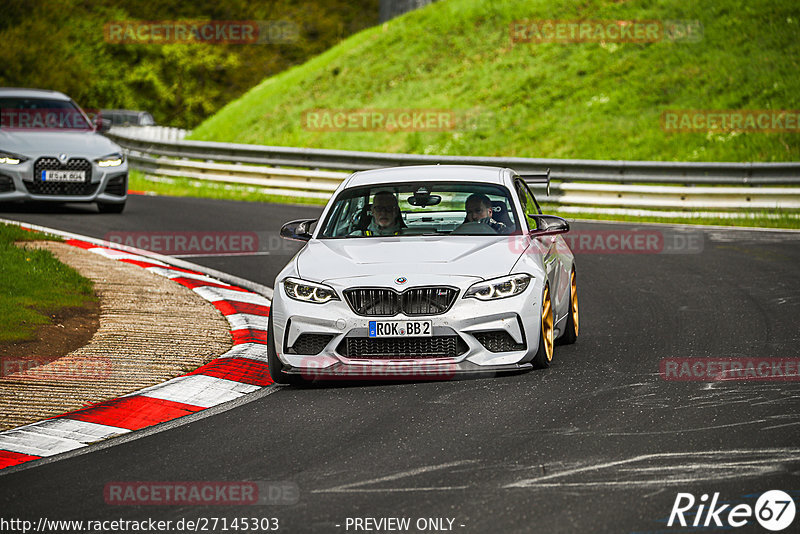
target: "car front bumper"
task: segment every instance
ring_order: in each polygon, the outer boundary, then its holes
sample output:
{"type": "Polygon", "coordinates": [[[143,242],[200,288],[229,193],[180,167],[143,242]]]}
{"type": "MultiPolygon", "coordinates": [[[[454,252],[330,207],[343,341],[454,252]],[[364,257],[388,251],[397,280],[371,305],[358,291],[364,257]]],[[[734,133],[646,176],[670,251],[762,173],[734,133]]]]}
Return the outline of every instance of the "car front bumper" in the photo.
{"type": "Polygon", "coordinates": [[[31,201],[54,202],[77,202],[124,203],[127,197],[128,177],[127,161],[116,167],[100,167],[92,161],[87,167],[91,169],[91,174],[86,183],[72,183],[58,182],[46,183],[41,181],[34,169],[35,160],[31,159],[16,165],[0,164],[0,202],[22,202],[31,201]]]}
{"type": "MultiPolygon", "coordinates": [[[[271,309],[275,350],[287,373],[316,377],[424,378],[429,376],[435,378],[457,374],[522,370],[531,368],[530,363],[536,353],[539,341],[542,282],[534,278],[522,295],[491,301],[482,301],[472,298],[463,298],[464,291],[476,280],[457,284],[459,291],[451,308],[442,315],[412,316],[401,314],[390,317],[369,317],[356,314],[343,297],[342,287],[335,287],[342,300],[318,304],[296,301],[286,296],[282,280],[278,283],[271,309]],[[350,354],[350,340],[359,346],[375,343],[376,339],[368,337],[369,323],[373,320],[411,321],[430,321],[433,327],[432,338],[377,338],[388,347],[401,347],[402,356],[391,357],[384,354],[374,357],[350,354]],[[426,347],[435,346],[439,349],[445,339],[456,348],[447,355],[426,353],[426,347]]],[[[453,279],[449,278],[444,285],[454,287],[453,279]]]]}

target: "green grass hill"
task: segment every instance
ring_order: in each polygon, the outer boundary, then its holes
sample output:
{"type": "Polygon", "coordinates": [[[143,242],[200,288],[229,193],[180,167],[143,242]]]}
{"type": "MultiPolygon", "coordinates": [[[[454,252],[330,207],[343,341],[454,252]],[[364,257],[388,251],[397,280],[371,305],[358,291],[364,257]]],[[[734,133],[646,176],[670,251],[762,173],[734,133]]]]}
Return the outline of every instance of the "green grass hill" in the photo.
{"type": "Polygon", "coordinates": [[[665,132],[660,119],[666,110],[800,110],[800,4],[795,0],[646,0],[524,1],[444,0],[381,25],[362,31],[303,64],[266,79],[200,125],[193,134],[193,139],[287,146],[436,154],[677,161],[800,161],[800,133],[730,132],[665,132]],[[575,20],[699,21],[703,29],[699,39],[647,42],[513,43],[510,30],[513,21],[542,19],[575,20]],[[410,131],[313,131],[305,126],[303,113],[315,109],[422,110],[449,110],[463,119],[454,130],[436,132],[410,131]]]}

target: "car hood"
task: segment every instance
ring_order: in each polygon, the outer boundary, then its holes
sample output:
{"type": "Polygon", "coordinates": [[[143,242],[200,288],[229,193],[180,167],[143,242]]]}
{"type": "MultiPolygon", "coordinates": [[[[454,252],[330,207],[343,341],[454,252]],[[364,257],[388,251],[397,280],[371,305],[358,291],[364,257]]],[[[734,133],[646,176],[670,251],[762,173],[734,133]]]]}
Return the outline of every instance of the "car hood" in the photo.
{"type": "Polygon", "coordinates": [[[44,155],[57,155],[64,152],[69,157],[80,157],[95,158],[122,151],[119,146],[101,135],[91,131],[79,131],[75,132],[46,130],[0,130],[0,150],[5,150],[13,153],[30,157],[36,157],[44,155]]]}
{"type": "Polygon", "coordinates": [[[323,282],[347,278],[372,277],[376,275],[405,276],[416,274],[447,276],[473,277],[477,280],[491,278],[508,274],[525,248],[525,238],[521,236],[431,236],[427,237],[416,237],[360,238],[313,240],[297,255],[297,270],[301,278],[323,282]]]}

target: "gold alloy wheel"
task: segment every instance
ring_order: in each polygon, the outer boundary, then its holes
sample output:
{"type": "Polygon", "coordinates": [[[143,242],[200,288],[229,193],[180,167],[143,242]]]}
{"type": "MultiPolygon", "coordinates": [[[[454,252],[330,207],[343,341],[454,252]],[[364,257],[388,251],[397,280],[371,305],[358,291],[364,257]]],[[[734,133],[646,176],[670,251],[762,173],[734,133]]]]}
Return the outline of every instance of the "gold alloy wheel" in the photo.
{"type": "Polygon", "coordinates": [[[545,285],[542,307],[541,326],[541,334],[544,340],[544,345],[547,361],[552,361],[553,355],[553,346],[554,342],[553,335],[554,331],[553,326],[553,318],[550,295],[549,285],[545,285]]]}
{"type": "Polygon", "coordinates": [[[577,291],[576,276],[574,268],[571,273],[571,305],[570,310],[574,326],[574,332],[576,338],[579,331],[579,321],[578,302],[577,291]]]}

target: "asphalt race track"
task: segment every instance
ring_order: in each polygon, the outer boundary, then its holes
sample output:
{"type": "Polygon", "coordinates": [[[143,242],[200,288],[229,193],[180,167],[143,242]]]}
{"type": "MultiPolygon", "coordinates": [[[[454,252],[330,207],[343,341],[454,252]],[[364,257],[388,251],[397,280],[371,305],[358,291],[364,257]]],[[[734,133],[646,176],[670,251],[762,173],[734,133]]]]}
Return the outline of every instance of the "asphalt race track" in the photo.
{"type": "MultiPolygon", "coordinates": [[[[301,388],[286,387],[229,410],[109,447],[90,447],[82,454],[0,476],[0,506],[3,518],[89,520],[278,517],[281,532],[376,532],[354,528],[353,518],[411,518],[411,532],[453,531],[458,532],[689,532],[697,528],[666,527],[677,493],[691,493],[697,500],[718,493],[720,501],[753,505],[761,492],[777,489],[800,497],[800,381],[671,381],[660,376],[662,359],[699,357],[800,358],[800,233],[705,229],[687,231],[702,245],[691,253],[602,254],[586,250],[577,255],[581,325],[579,341],[573,346],[557,346],[553,366],[548,370],[507,376],[439,382],[327,384],[301,388]],[[295,505],[205,506],[109,506],[104,499],[105,484],[124,481],[266,481],[295,483],[300,497],[295,505]],[[444,517],[441,528],[416,529],[417,520],[444,517]]],[[[193,199],[132,196],[123,215],[98,215],[94,206],[2,206],[0,216],[100,237],[112,231],[247,231],[276,236],[282,222],[317,215],[321,209],[193,199]]],[[[261,255],[187,259],[267,285],[298,248],[269,244],[261,255]]],[[[575,223],[575,232],[661,231],[657,226],[575,223]]],[[[734,532],[768,532],[753,521],[734,532]]],[[[800,516],[786,533],[800,525],[800,516]]]]}

